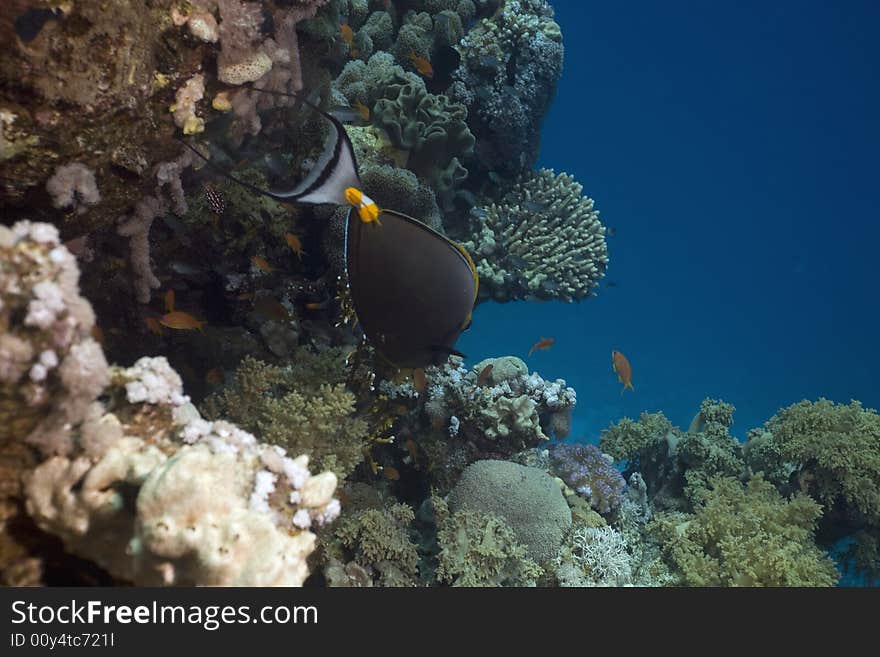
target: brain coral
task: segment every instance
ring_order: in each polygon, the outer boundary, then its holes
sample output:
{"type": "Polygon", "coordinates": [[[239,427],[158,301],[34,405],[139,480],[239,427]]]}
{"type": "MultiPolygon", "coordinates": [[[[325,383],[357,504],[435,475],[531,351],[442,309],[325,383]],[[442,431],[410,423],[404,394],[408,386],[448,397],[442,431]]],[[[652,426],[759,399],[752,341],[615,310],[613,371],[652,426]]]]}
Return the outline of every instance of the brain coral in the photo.
{"type": "Polygon", "coordinates": [[[571,525],[571,513],[559,487],[550,476],[541,470],[506,461],[482,460],[469,465],[463,472],[459,481],[448,496],[449,509],[454,513],[466,508],[476,512],[497,516],[505,520],[525,547],[529,556],[539,563],[547,562],[555,556],[566,532],[571,525]]]}
{"type": "Polygon", "coordinates": [[[495,202],[485,211],[471,211],[474,239],[464,244],[475,260],[480,278],[480,294],[502,302],[531,297],[577,301],[591,294],[606,270],[608,257],[604,226],[600,222],[592,200],[582,195],[582,186],[566,173],[556,175],[552,170],[542,169],[521,178],[500,201],[495,202]]]}

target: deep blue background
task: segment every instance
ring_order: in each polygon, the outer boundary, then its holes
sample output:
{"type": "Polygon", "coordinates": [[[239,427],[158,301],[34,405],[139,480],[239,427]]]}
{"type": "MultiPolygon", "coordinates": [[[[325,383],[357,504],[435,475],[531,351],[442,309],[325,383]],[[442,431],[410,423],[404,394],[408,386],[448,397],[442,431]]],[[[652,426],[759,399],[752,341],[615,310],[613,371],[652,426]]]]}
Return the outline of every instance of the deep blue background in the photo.
{"type": "Polygon", "coordinates": [[[734,433],[741,438],[783,406],[803,399],[862,400],[867,407],[880,407],[877,286],[880,279],[880,231],[878,214],[880,133],[880,39],[880,2],[754,1],[749,0],[621,2],[553,1],[565,40],[565,67],[555,101],[545,122],[540,165],[571,172],[595,201],[604,223],[618,231],[609,241],[611,261],[606,279],[618,284],[579,304],[537,303],[482,304],[459,346],[472,364],[482,357],[515,354],[525,358],[531,344],[544,335],[557,339],[553,348],[525,360],[546,378],[564,377],[579,393],[573,435],[593,441],[612,420],[660,409],[675,423],[686,427],[704,396],[719,397],[736,405],[734,433]],[[622,350],[632,363],[635,391],[622,396],[609,359],[612,348],[622,350]]]}

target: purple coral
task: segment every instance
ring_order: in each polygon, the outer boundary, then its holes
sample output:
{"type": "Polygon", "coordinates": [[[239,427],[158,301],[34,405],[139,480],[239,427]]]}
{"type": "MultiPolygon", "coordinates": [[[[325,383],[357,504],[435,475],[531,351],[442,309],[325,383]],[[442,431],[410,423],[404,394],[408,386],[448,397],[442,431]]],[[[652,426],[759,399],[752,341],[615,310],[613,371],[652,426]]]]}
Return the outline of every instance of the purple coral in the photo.
{"type": "Polygon", "coordinates": [[[597,512],[606,514],[616,509],[622,503],[625,480],[613,464],[594,444],[565,444],[554,447],[551,451],[551,461],[555,472],[575,491],[586,498],[597,512]]]}

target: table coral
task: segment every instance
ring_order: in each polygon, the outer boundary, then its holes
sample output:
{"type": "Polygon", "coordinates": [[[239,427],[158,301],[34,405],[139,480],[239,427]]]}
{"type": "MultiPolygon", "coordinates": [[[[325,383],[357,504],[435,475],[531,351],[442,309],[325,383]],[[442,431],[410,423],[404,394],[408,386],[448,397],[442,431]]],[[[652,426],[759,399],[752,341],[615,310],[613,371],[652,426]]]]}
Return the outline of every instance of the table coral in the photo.
{"type": "Polygon", "coordinates": [[[504,301],[527,298],[558,299],[571,302],[593,295],[608,265],[608,254],[604,228],[590,198],[582,195],[582,186],[566,173],[556,175],[552,170],[542,169],[537,172],[525,175],[499,200],[489,205],[484,211],[471,212],[473,238],[463,243],[474,259],[480,278],[480,297],[504,301]]]}

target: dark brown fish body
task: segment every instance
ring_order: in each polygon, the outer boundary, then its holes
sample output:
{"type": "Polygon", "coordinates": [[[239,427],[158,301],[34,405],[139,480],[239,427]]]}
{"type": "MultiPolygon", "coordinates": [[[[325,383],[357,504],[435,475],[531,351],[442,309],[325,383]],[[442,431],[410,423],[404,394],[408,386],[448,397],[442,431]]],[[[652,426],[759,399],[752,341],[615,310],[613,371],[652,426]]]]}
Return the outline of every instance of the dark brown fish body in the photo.
{"type": "Polygon", "coordinates": [[[476,275],[472,264],[454,243],[419,221],[397,212],[381,210],[380,225],[364,224],[353,211],[349,215],[346,234],[346,268],[356,314],[367,338],[377,351],[397,367],[416,368],[444,362],[450,354],[456,353],[454,346],[459,336],[468,326],[477,291],[476,275]]]}
{"type": "Polygon", "coordinates": [[[487,364],[483,369],[478,376],[477,381],[477,386],[479,387],[485,385],[488,381],[493,369],[493,364],[487,364]]]}

